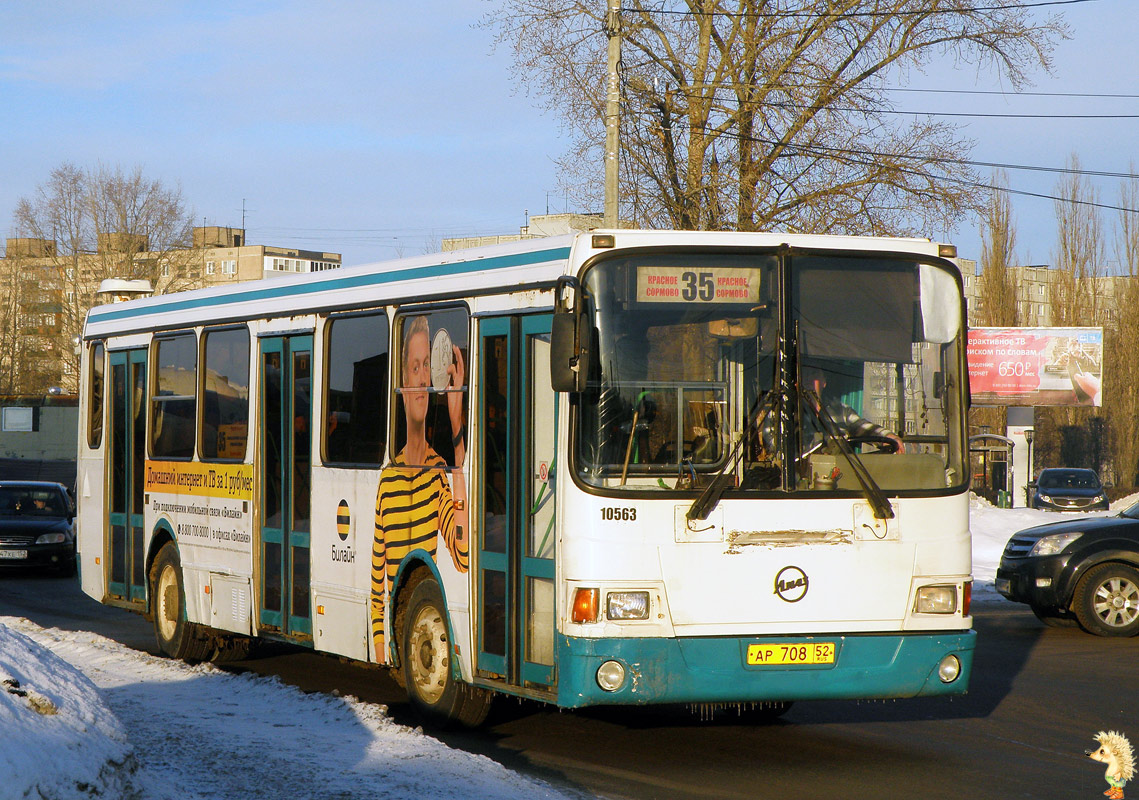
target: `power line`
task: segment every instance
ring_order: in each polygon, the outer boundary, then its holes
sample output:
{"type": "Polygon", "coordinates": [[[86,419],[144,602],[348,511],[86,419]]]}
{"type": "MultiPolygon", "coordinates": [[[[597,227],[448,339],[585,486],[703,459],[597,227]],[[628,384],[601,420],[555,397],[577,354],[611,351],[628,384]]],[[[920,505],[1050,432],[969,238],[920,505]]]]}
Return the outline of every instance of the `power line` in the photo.
{"type": "MultiPolygon", "coordinates": [[[[863,109],[851,107],[825,106],[817,110],[864,114],[878,114],[947,117],[1030,119],[1071,120],[1139,119],[1139,114],[1041,114],[1019,113],[919,111],[888,109],[863,109]]],[[[812,109],[810,105],[774,102],[765,99],[761,104],[765,106],[795,111],[812,109]]],[[[676,92],[686,97],[698,96],[694,90],[676,92]]],[[[715,87],[715,92],[728,87],[715,87]]]]}
{"type": "MultiPolygon", "coordinates": [[[[911,160],[919,160],[946,165],[977,166],[987,166],[1014,169],[1022,169],[1069,174],[1115,177],[1127,179],[1139,179],[1139,175],[1130,173],[1110,173],[1066,168],[1024,167],[955,159],[940,159],[844,148],[833,148],[820,145],[800,145],[792,143],[781,143],[756,137],[744,137],[728,132],[723,132],[724,137],[772,146],[781,146],[805,155],[846,156],[848,161],[863,166],[876,166],[876,162],[860,160],[859,156],[870,158],[893,158],[911,160]]],[[[959,185],[1060,202],[1122,212],[1139,214],[1139,209],[1122,206],[1022,190],[958,178],[950,175],[933,177],[915,170],[895,165],[895,169],[905,174],[955,183],[959,185]]]]}
{"type": "MultiPolygon", "coordinates": [[[[1007,97],[1052,97],[1106,99],[1139,99],[1139,94],[1099,93],[1069,92],[1017,91],[952,89],[905,87],[880,87],[881,91],[899,92],[959,94],[974,95],[997,95],[1007,97]]],[[[738,85],[724,84],[726,86],[736,86],[738,85]]]]}
{"type": "MultiPolygon", "coordinates": [[[[783,147],[808,152],[824,153],[830,155],[861,155],[869,157],[915,160],[954,166],[980,167],[1024,171],[1032,171],[1056,174],[1077,175],[1091,177],[1119,178],[1124,180],[1139,179],[1139,174],[1128,172],[1106,171],[1009,163],[931,157],[846,148],[829,147],[824,145],[803,146],[793,143],[779,142],[754,136],[744,137],[730,131],[724,131],[720,135],[727,138],[775,147],[783,147]]],[[[688,127],[683,121],[676,121],[672,125],[688,127]]],[[[708,132],[706,127],[703,132],[708,132]]]]}
{"type": "MultiPolygon", "coordinates": [[[[798,18],[828,18],[835,19],[866,18],[901,16],[927,16],[935,14],[945,14],[960,15],[979,12],[1011,10],[1021,10],[1040,7],[1073,5],[1100,1],[1098,0],[1041,0],[1037,2],[1023,3],[1012,3],[956,9],[925,9],[918,11],[900,11],[902,10],[828,13],[822,12],[779,12],[745,11],[740,12],[716,11],[710,13],[716,15],[734,18],[763,18],[767,19],[798,18]]],[[[679,16],[708,16],[707,12],[677,9],[651,9],[623,6],[620,10],[624,12],[674,15],[679,16]]]]}
{"type": "MultiPolygon", "coordinates": [[[[1017,91],[968,89],[901,87],[878,86],[872,87],[869,91],[935,94],[950,94],[996,96],[1007,98],[1032,97],[1079,98],[1088,99],[1139,99],[1139,94],[1072,92],[1017,91]]],[[[726,82],[718,82],[715,87],[726,89],[739,89],[756,88],[782,90],[817,88],[817,83],[783,84],[772,86],[765,84],[757,84],[726,82]]]]}

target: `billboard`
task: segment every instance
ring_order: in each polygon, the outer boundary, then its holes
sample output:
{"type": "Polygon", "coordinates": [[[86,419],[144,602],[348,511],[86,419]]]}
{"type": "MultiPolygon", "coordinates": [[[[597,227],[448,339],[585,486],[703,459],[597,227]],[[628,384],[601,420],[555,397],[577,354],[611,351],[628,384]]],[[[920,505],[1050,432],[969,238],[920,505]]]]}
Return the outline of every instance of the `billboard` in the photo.
{"type": "Polygon", "coordinates": [[[969,329],[967,355],[972,402],[976,405],[1020,406],[1100,406],[1102,394],[1103,328],[1008,328],[984,327],[969,329]]]}

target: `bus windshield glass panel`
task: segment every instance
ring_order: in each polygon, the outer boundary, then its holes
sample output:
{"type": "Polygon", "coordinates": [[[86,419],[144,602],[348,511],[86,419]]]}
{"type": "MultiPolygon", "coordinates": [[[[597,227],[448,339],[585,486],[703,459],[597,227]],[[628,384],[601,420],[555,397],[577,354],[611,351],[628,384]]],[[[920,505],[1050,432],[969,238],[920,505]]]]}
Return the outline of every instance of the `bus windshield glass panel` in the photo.
{"type": "Polygon", "coordinates": [[[697,491],[726,472],[730,491],[756,493],[819,491],[857,494],[864,491],[850,459],[859,460],[879,488],[890,493],[959,491],[965,480],[959,284],[946,267],[909,258],[847,254],[670,253],[619,257],[597,263],[584,275],[583,312],[590,318],[594,338],[588,388],[577,404],[575,463],[579,480],[596,487],[630,492],[697,491]],[[792,391],[776,391],[782,374],[792,391]]]}

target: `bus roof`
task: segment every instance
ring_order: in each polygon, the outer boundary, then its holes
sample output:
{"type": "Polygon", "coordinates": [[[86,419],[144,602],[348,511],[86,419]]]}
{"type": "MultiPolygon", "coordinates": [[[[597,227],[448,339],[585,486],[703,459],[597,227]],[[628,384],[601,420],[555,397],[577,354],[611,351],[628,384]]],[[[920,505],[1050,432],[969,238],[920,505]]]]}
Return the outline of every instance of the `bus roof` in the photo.
{"type": "Polygon", "coordinates": [[[204,324],[286,316],[390,303],[466,297],[494,290],[517,290],[553,285],[559,276],[572,272],[590,256],[617,249],[678,246],[775,247],[784,244],[799,247],[939,255],[939,245],[926,239],[761,233],[630,230],[621,229],[556,236],[347,267],[334,270],[277,277],[156,296],[91,308],[83,331],[86,339],[151,330],[181,328],[204,324]],[[593,236],[611,234],[616,247],[593,248],[593,236]]]}

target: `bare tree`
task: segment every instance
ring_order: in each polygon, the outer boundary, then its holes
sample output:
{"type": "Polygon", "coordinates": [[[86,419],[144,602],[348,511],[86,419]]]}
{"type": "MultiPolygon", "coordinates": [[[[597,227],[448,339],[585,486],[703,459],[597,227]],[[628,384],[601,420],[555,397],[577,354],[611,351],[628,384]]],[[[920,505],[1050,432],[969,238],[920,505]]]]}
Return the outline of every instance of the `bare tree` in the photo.
{"type": "Polygon", "coordinates": [[[1081,326],[1101,324],[1104,305],[1098,283],[1105,274],[1105,239],[1101,216],[1097,208],[1098,192],[1079,172],[1081,163],[1074,153],[1068,160],[1069,172],[1059,182],[1054,206],[1057,220],[1057,250],[1052,254],[1056,273],[1050,287],[1052,324],[1058,326],[1081,326]]]}
{"type": "Polygon", "coordinates": [[[0,285],[6,288],[0,292],[0,394],[7,395],[19,393],[25,384],[28,359],[24,356],[31,339],[26,335],[27,323],[25,291],[29,283],[24,277],[27,271],[22,258],[11,252],[8,257],[0,261],[0,285]]]}
{"type": "MultiPolygon", "coordinates": [[[[1016,232],[1009,195],[1003,190],[1007,183],[1007,175],[999,170],[993,177],[993,189],[983,215],[983,233],[978,294],[978,307],[975,314],[976,323],[982,326],[1015,327],[1022,324],[1019,302],[1022,284],[1015,269],[1016,232]]],[[[988,407],[974,406],[969,416],[973,425],[1004,431],[1007,421],[1006,407],[988,407]]]]}
{"type": "Polygon", "coordinates": [[[1019,306],[1021,283],[1015,270],[1015,255],[1016,233],[1009,195],[1003,189],[1007,184],[1007,176],[1001,171],[994,176],[994,190],[990,196],[983,220],[984,237],[982,243],[978,320],[979,325],[1014,327],[1022,324],[1019,306]]]}
{"type": "MultiPolygon", "coordinates": [[[[1120,209],[1116,230],[1115,253],[1125,280],[1119,281],[1123,291],[1117,293],[1105,326],[1105,371],[1108,380],[1104,393],[1104,409],[1110,414],[1110,445],[1116,481],[1120,487],[1132,488],[1139,484],[1139,391],[1139,352],[1134,345],[1139,339],[1139,217],[1133,209],[1139,208],[1139,180],[1132,178],[1122,183],[1120,190],[1120,209]]],[[[1136,165],[1132,163],[1129,172],[1135,175],[1136,165]]]]}
{"type": "MultiPolygon", "coordinates": [[[[1098,191],[1079,173],[1080,161],[1074,153],[1068,160],[1069,171],[1058,183],[1054,205],[1057,222],[1057,249],[1052,256],[1054,267],[1049,287],[1051,324],[1058,327],[1080,327],[1104,325],[1109,307],[1103,281],[1106,276],[1105,239],[1102,219],[1098,209],[1098,191]]],[[[1099,450],[1097,437],[1095,449],[1088,446],[1091,432],[1102,428],[1102,421],[1093,421],[1102,414],[1110,415],[1110,408],[1096,409],[1069,406],[1044,409],[1038,415],[1048,420],[1047,427],[1054,426],[1058,439],[1036,449],[1044,465],[1085,466],[1101,470],[1105,464],[1093,460],[1092,449],[1099,450]],[[1059,449],[1049,450],[1054,444],[1059,449]]]]}
{"type": "Polygon", "coordinates": [[[144,175],[141,166],[129,170],[101,165],[87,170],[65,162],[53,170],[46,181],[17,203],[13,226],[17,236],[48,243],[25,267],[35,273],[42,291],[51,295],[59,320],[47,342],[41,348],[55,353],[56,384],[73,391],[77,386],[77,358],[72,344],[81,333],[87,310],[94,304],[100,283],[107,278],[149,279],[157,294],[201,286],[201,254],[191,250],[193,214],[184,203],[181,190],[144,175]]]}
{"type": "MultiPolygon", "coordinates": [[[[893,233],[944,227],[984,203],[973,173],[963,162],[971,147],[953,125],[927,118],[904,124],[887,91],[890,82],[941,57],[994,68],[1015,88],[1024,84],[1031,69],[1049,68],[1051,47],[1068,32],[1058,16],[1037,23],[1019,1],[987,5],[951,0],[627,0],[623,4],[622,215],[642,225],[698,229],[784,229],[826,233],[893,233]]],[[[601,0],[505,0],[484,21],[500,43],[513,49],[515,74],[524,85],[541,93],[565,122],[572,142],[561,164],[563,179],[580,203],[599,205],[604,115],[606,3],[601,0]]]]}

